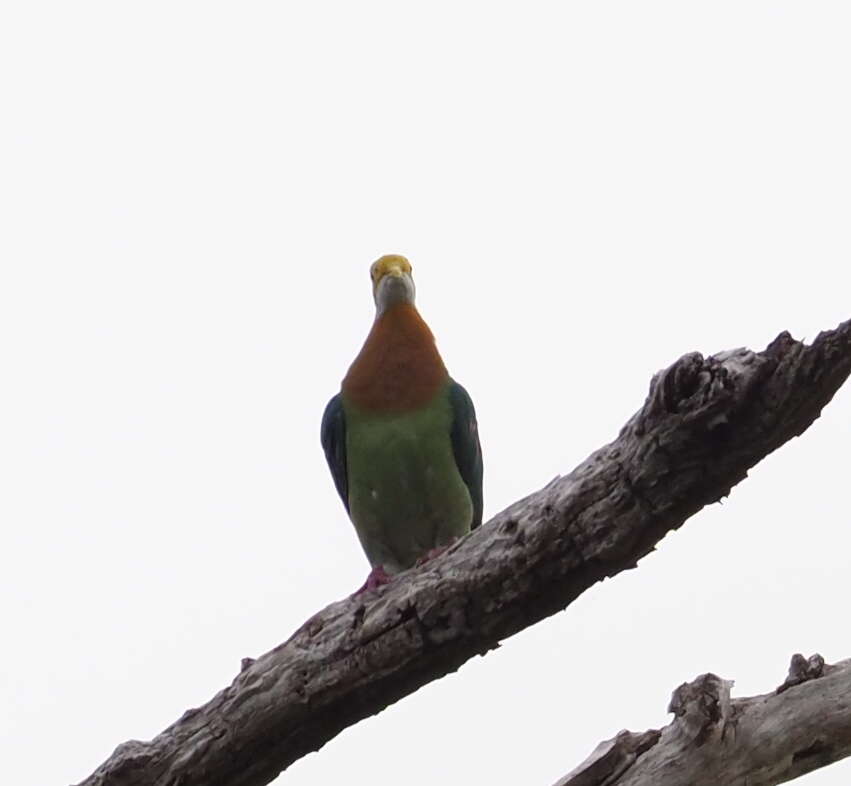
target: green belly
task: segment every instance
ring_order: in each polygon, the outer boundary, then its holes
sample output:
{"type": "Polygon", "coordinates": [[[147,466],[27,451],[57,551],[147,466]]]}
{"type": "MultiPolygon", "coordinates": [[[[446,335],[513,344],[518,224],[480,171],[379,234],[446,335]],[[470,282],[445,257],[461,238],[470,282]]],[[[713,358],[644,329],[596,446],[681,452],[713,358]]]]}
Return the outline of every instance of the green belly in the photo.
{"type": "Polygon", "coordinates": [[[450,437],[452,415],[447,395],[442,391],[427,407],[416,412],[393,415],[376,415],[346,408],[346,439],[349,512],[367,557],[373,566],[382,565],[389,574],[409,567],[428,551],[470,531],[473,509],[470,494],[457,468],[450,437]]]}

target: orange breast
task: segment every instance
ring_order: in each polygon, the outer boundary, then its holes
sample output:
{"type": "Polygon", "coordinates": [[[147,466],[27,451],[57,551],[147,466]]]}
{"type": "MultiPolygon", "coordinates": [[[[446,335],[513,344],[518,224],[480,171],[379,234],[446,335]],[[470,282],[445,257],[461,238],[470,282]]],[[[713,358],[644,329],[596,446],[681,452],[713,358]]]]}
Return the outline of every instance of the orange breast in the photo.
{"type": "Polygon", "coordinates": [[[391,308],[376,320],[360,352],[352,364],[342,384],[343,396],[358,409],[377,412],[401,412],[416,409],[427,404],[448,379],[447,371],[437,350],[432,333],[413,305],[401,304],[391,308]]]}

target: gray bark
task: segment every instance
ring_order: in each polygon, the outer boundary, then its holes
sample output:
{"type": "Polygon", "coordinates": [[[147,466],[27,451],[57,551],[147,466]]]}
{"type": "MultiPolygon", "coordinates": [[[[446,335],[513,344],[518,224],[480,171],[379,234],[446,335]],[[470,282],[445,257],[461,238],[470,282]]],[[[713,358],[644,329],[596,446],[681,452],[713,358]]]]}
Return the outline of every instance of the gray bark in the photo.
{"type": "Polygon", "coordinates": [[[653,378],[647,400],[613,442],[594,453],[575,470],[509,507],[437,558],[402,575],[382,589],[334,603],[307,621],[289,640],[255,661],[247,658],[233,682],[200,708],[192,709],[151,741],[123,743],[83,786],[257,786],[268,783],[292,762],[325,744],[339,732],[498,645],[499,641],[562,609],[594,583],[636,565],[668,531],[675,529],[698,510],[728,494],[756,462],[811,425],[851,371],[851,321],[821,335],[808,347],[783,333],[760,354],[742,348],[706,358],[693,352],[653,378]]]}
{"type": "Polygon", "coordinates": [[[787,680],[770,695],[732,699],[729,692],[733,683],[708,673],[676,689],[668,709],[676,717],[666,728],[638,733],[622,731],[616,737],[600,744],[585,762],[557,782],[556,786],[769,786],[783,783],[851,755],[851,659],[830,666],[817,654],[808,659],[794,655],[787,680]]]}

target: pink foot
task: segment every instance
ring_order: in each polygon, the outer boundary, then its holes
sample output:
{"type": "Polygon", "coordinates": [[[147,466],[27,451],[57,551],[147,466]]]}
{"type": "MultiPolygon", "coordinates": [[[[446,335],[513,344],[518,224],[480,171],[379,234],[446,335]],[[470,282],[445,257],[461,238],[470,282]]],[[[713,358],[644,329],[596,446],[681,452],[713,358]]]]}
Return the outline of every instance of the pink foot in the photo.
{"type": "Polygon", "coordinates": [[[393,577],[385,572],[383,565],[378,565],[373,568],[367,578],[363,586],[353,593],[353,597],[372,590],[387,584],[393,580],[393,577]]]}
{"type": "Polygon", "coordinates": [[[454,544],[457,539],[453,537],[448,543],[433,548],[428,551],[416,561],[415,566],[420,566],[435,558],[441,554],[454,544]]]}

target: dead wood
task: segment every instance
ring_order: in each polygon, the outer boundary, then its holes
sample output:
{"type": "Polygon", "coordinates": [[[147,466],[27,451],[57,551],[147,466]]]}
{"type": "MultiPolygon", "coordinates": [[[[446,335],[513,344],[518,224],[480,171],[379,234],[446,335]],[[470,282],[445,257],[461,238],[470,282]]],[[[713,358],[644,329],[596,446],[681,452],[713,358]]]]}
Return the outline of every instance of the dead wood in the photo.
{"type": "Polygon", "coordinates": [[[771,694],[745,698],[730,698],[731,682],[707,673],[675,690],[668,709],[676,718],[663,729],[636,733],[624,731],[598,746],[585,762],[557,782],[556,786],[762,786],[778,785],[851,755],[851,660],[828,666],[819,654],[806,659],[799,654],[793,656],[787,680],[771,694]]]}
{"type": "Polygon", "coordinates": [[[203,706],[189,711],[150,742],[125,742],[81,786],[257,786],[268,783],[292,762],[325,744],[339,732],[498,645],[502,639],[562,609],[597,581],[634,566],[664,536],[706,505],[725,497],[755,463],[812,424],[851,371],[851,321],[818,336],[810,347],[783,333],[761,353],[739,348],[710,357],[689,353],[653,378],[647,400],[614,441],[594,453],[573,471],[517,502],[430,563],[407,572],[381,590],[334,603],[311,618],[286,642],[246,666],[230,684],[203,706]]]}

